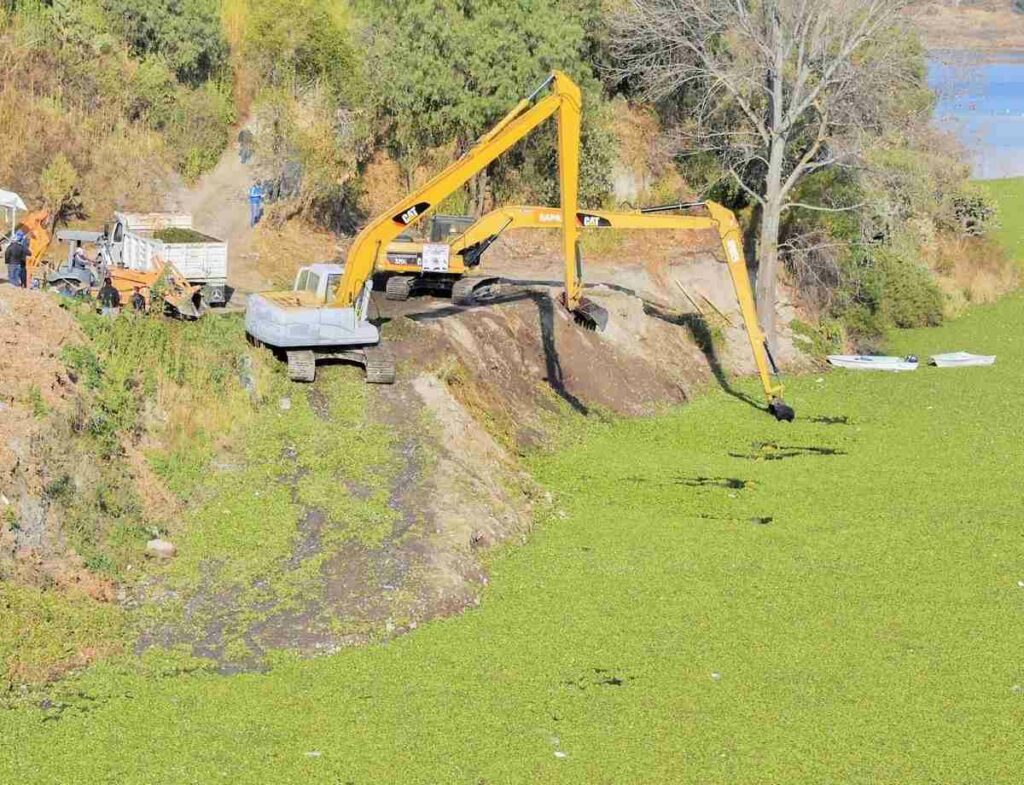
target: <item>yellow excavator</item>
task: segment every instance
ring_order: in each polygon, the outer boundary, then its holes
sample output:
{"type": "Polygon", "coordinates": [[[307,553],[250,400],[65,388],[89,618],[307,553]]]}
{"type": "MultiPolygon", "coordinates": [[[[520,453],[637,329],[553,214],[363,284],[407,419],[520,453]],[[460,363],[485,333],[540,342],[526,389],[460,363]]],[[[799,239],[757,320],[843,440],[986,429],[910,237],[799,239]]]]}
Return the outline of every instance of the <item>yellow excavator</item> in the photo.
{"type": "MultiPolygon", "coordinates": [[[[562,211],[556,208],[529,206],[505,206],[486,214],[476,221],[459,216],[437,216],[432,220],[432,243],[401,241],[389,246],[386,262],[380,266],[381,272],[392,273],[385,284],[388,299],[405,300],[416,289],[450,294],[455,305],[470,305],[479,297],[495,291],[503,281],[496,277],[468,277],[480,264],[483,255],[505,230],[527,228],[556,229],[562,226],[562,211]],[[433,252],[433,259],[448,259],[447,267],[423,265],[430,247],[446,234],[455,236],[447,244],[447,253],[433,252]]],[[[672,205],[633,212],[577,211],[575,218],[577,229],[584,230],[713,230],[718,234],[744,322],[770,413],[778,419],[792,421],[795,412],[783,400],[783,386],[777,382],[778,370],[760,325],[744,256],[741,230],[732,211],[714,201],[672,205]]]]}
{"type": "Polygon", "coordinates": [[[254,294],[248,298],[245,320],[247,333],[253,341],[285,354],[290,378],[297,381],[314,381],[317,360],[340,359],[363,365],[368,383],[390,384],[395,380],[394,358],[379,345],[379,330],[367,320],[373,273],[402,265],[403,234],[444,200],[548,119],[557,117],[561,208],[507,208],[488,215],[471,237],[457,236],[453,243],[428,243],[415,248],[417,274],[438,270],[449,287],[459,284],[470,297],[480,282],[459,280],[501,232],[516,220],[537,222],[533,225],[561,227],[565,270],[565,288],[559,300],[578,322],[586,328],[603,330],[608,318],[606,310],[584,297],[578,237],[582,228],[716,228],[720,234],[771,413],[779,420],[793,420],[793,410],[782,401],[782,386],[772,382],[773,361],[758,321],[742,251],[742,238],[733,213],[718,205],[707,202],[705,217],[627,213],[577,212],[581,102],[580,89],[565,75],[556,71],[536,91],[517,105],[460,159],[364,228],[355,239],[344,265],[324,263],[299,269],[292,290],[254,294]]]}
{"type": "MultiPolygon", "coordinates": [[[[368,383],[393,383],[395,376],[394,359],[379,345],[379,331],[367,319],[374,269],[385,261],[388,248],[398,237],[508,150],[552,117],[557,117],[563,246],[565,261],[565,288],[560,301],[579,323],[593,329],[603,329],[607,321],[607,311],[584,297],[578,247],[577,211],[581,114],[581,91],[568,76],[555,71],[535,92],[515,106],[494,128],[478,140],[466,154],[390,210],[370,222],[356,237],[344,265],[328,264],[313,265],[299,270],[292,290],[254,294],[247,301],[245,324],[250,338],[286,354],[289,376],[296,381],[313,381],[317,359],[341,359],[364,365],[368,383]]],[[[425,249],[427,256],[441,249],[425,249]]]]}

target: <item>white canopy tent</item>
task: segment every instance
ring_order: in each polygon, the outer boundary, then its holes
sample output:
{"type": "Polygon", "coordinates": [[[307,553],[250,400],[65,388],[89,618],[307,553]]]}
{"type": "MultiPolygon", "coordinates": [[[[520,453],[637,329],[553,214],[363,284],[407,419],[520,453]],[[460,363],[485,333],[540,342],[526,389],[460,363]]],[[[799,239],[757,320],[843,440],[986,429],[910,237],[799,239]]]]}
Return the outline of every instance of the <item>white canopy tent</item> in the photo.
{"type": "Polygon", "coordinates": [[[0,189],[0,207],[5,211],[5,223],[9,223],[10,228],[7,234],[12,236],[16,227],[16,217],[18,211],[27,211],[27,207],[22,199],[18,194],[6,190],[0,189]]]}

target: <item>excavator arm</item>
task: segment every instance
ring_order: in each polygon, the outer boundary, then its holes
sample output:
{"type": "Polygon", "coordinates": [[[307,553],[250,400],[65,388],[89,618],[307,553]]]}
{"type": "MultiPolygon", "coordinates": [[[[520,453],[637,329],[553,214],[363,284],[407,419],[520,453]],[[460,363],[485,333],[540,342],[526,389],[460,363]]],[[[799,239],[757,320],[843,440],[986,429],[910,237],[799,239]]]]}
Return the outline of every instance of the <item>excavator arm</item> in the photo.
{"type": "Polygon", "coordinates": [[[760,324],[743,249],[742,233],[734,213],[720,204],[710,201],[691,207],[703,207],[708,215],[682,215],[656,212],[614,213],[598,211],[578,214],[578,223],[585,228],[640,229],[713,229],[718,233],[748,337],[770,412],[779,419],[792,420],[795,412],[783,402],[784,387],[777,382],[777,368],[760,324]]]}
{"type": "Polygon", "coordinates": [[[419,221],[432,209],[551,117],[557,116],[559,169],[565,273],[564,304],[583,324],[602,328],[608,317],[601,308],[582,297],[583,288],[577,250],[578,228],[575,219],[578,197],[579,156],[581,119],[581,93],[577,85],[566,75],[556,71],[530,96],[519,103],[489,132],[479,139],[467,153],[423,186],[367,225],[356,238],[347,256],[345,271],[332,304],[336,307],[352,307],[358,300],[377,264],[384,256],[388,247],[402,232],[419,221]],[[542,98],[537,97],[550,87],[550,92],[542,98]]]}
{"type": "MultiPolygon", "coordinates": [[[[783,400],[784,387],[777,381],[777,369],[760,325],[743,250],[742,234],[734,213],[722,205],[710,201],[690,207],[703,209],[706,214],[701,215],[652,212],[578,211],[573,220],[577,230],[609,229],[616,230],[715,230],[718,234],[744,322],[752,352],[770,412],[780,420],[793,420],[794,412],[783,400]]],[[[563,223],[563,210],[556,208],[524,206],[506,206],[487,213],[451,243],[451,253],[483,253],[501,233],[508,229],[531,228],[557,228],[563,223]]],[[[581,284],[580,277],[574,279],[581,284]]]]}

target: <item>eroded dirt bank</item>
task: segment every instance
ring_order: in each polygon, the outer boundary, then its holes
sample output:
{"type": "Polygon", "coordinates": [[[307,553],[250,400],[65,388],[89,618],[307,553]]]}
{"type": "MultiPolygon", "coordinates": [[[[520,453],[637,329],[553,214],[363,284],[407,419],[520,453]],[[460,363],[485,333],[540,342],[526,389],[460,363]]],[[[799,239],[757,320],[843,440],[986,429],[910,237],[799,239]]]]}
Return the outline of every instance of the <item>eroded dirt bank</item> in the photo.
{"type": "MultiPolygon", "coordinates": [[[[733,389],[731,379],[754,368],[726,269],[689,237],[620,244],[588,264],[589,296],[609,310],[609,328],[600,334],[580,329],[558,303],[559,266],[548,245],[502,239],[486,272],[512,280],[491,301],[463,309],[429,296],[402,303],[375,300],[384,335],[400,360],[398,384],[364,388],[358,369],[325,367],[314,385],[290,384],[270,353],[246,347],[238,330],[227,392],[245,399],[248,367],[266,375],[235,422],[198,436],[211,444],[191,486],[175,485],[192,456],[167,451],[173,394],[158,393],[145,403],[146,421],[165,425],[149,433],[145,422],[120,436],[120,447],[100,463],[81,451],[81,408],[88,400],[85,381],[67,368],[68,348],[89,344],[72,317],[51,294],[0,289],[2,314],[22,320],[7,362],[5,455],[0,489],[14,513],[4,532],[4,576],[59,590],[69,582],[89,592],[97,602],[118,604],[135,623],[138,652],[156,646],[184,647],[229,669],[260,667],[268,653],[281,648],[312,655],[396,633],[474,605],[487,579],[487,559],[495,546],[527,535],[538,514],[553,511],[552,502],[522,469],[521,454],[544,445],[573,417],[614,415],[642,416],[685,401],[704,385],[719,383],[756,406],[759,401],[733,389]],[[77,508],[63,496],[69,483],[77,497],[97,500],[88,507],[98,534],[111,531],[102,516],[133,522],[118,529],[133,572],[120,574],[96,559],[90,569],[66,535],[77,508]],[[145,542],[154,532],[175,543],[179,554],[168,563],[143,559],[145,542]],[[111,477],[132,485],[133,506],[107,510],[111,477]]],[[[802,362],[786,333],[779,342],[780,358],[791,369],[802,362]]],[[[150,395],[141,384],[132,394],[150,395]]]]}

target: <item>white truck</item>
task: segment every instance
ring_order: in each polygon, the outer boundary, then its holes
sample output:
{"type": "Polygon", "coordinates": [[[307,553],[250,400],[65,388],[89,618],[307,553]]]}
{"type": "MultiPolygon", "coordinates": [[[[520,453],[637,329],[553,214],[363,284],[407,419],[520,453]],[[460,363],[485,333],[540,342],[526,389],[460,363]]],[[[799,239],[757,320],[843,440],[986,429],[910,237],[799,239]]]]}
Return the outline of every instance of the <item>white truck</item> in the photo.
{"type": "Polygon", "coordinates": [[[111,262],[142,272],[152,271],[159,260],[172,264],[182,276],[194,285],[201,285],[203,300],[210,305],[225,305],[227,297],[228,246],[226,242],[203,234],[193,229],[191,215],[163,213],[115,213],[115,223],[108,233],[111,262]]]}
{"type": "Polygon", "coordinates": [[[192,215],[167,213],[118,213],[114,214],[114,225],[106,225],[103,232],[66,231],[58,233],[58,239],[69,243],[69,259],[75,248],[84,243],[97,243],[110,264],[142,272],[152,272],[161,260],[172,265],[191,284],[200,285],[203,301],[209,305],[225,305],[227,298],[228,247],[226,242],[203,234],[192,228],[192,215]]]}

